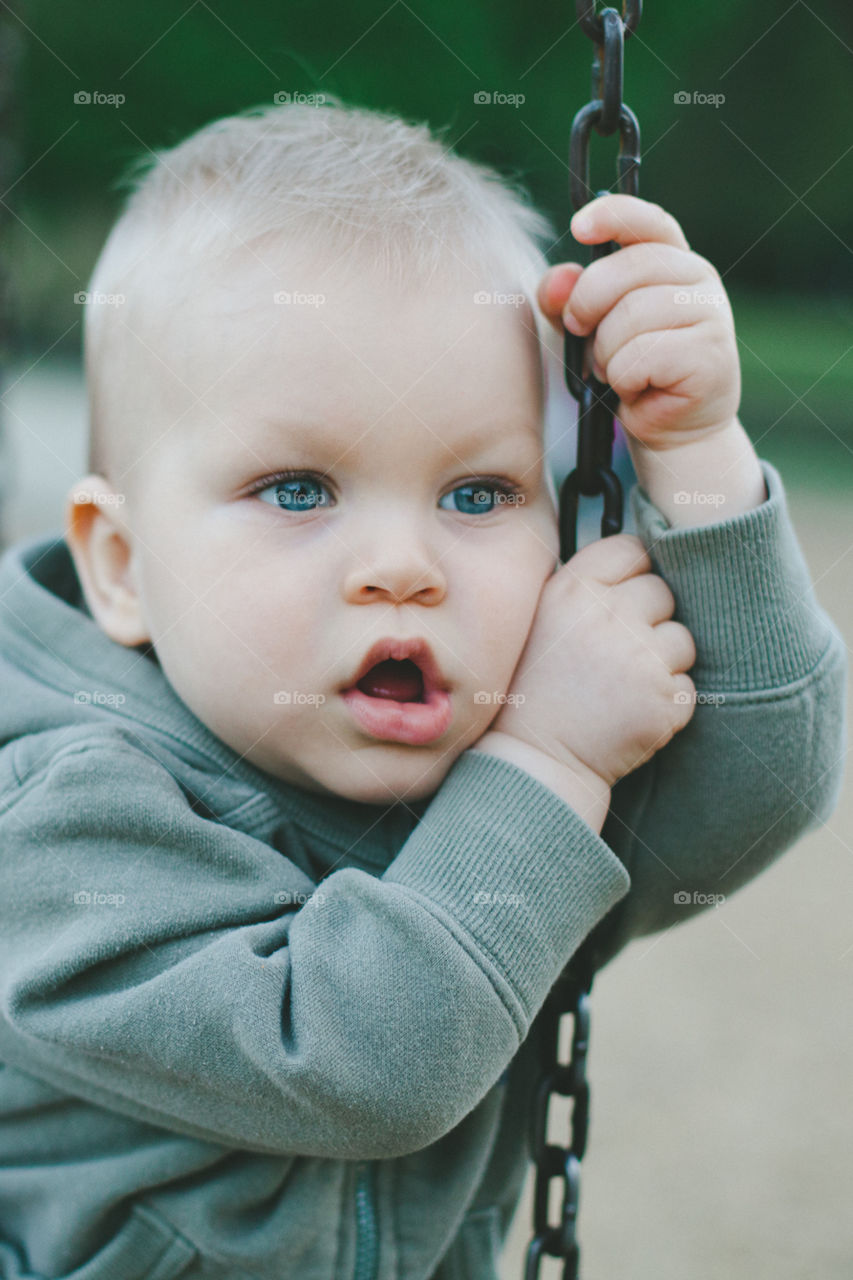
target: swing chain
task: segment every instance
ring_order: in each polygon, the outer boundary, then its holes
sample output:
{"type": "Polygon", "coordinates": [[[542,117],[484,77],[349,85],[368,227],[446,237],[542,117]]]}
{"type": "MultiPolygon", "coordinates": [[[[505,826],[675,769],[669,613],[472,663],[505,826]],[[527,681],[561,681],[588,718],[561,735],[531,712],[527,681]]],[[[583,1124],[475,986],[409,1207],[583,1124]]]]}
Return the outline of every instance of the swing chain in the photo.
{"type": "MultiPolygon", "coordinates": [[[[592,100],[577,112],[572,124],[569,148],[570,200],[574,212],[605,191],[593,193],[589,179],[589,141],[592,128],[603,137],[619,131],[619,150],[617,160],[617,192],[637,195],[640,159],[640,131],[636,116],[622,100],[624,40],[635,30],[641,15],[641,0],[623,0],[623,16],[611,7],[594,16],[594,0],[576,0],[578,24],[594,39],[595,51],[592,67],[592,100]]],[[[613,388],[597,379],[591,371],[584,379],[583,369],[586,338],[566,332],[564,338],[564,373],[569,392],[578,401],[577,466],[564,480],[560,497],[561,561],[568,561],[577,549],[578,497],[604,495],[601,537],[620,532],[622,525],[622,486],[611,465],[617,395],[613,388]]],[[[602,258],[620,247],[614,241],[592,246],[592,261],[602,258]]]]}
{"type": "MultiPolygon", "coordinates": [[[[597,963],[595,930],[574,954],[550,991],[539,1014],[543,1070],[535,1096],[529,1145],[535,1166],[533,1237],[526,1252],[525,1280],[538,1280],[543,1253],[563,1261],[562,1280],[578,1280],[580,1259],[576,1231],[580,1184],[580,1167],[587,1141],[590,1089],[585,1075],[590,1023],[589,996],[597,963]],[[567,1148],[547,1143],[548,1106],[555,1094],[572,1100],[571,1129],[567,1148]],[[549,1191],[554,1177],[563,1179],[563,1196],[558,1225],[548,1223],[549,1191]],[[570,1060],[566,1065],[559,1060],[560,1021],[567,1013],[573,1018],[570,1060]]],[[[617,191],[637,195],[640,158],[640,130],[635,114],[622,102],[624,40],[634,32],[642,14],[642,0],[622,0],[622,15],[610,7],[595,15],[595,0],[576,0],[577,21],[596,46],[592,69],[592,100],[576,114],[572,124],[569,149],[570,199],[575,212],[594,197],[589,184],[589,138],[592,127],[603,137],[618,132],[617,191]]],[[[604,495],[601,537],[621,531],[623,505],[621,483],[612,468],[613,422],[619,396],[590,372],[583,378],[585,338],[566,331],[564,345],[565,378],[569,391],[578,402],[578,442],[576,468],[564,480],[560,495],[560,559],[564,564],[577,550],[578,496],[604,495]]],[[[614,241],[592,247],[593,261],[619,248],[614,241]]]]}

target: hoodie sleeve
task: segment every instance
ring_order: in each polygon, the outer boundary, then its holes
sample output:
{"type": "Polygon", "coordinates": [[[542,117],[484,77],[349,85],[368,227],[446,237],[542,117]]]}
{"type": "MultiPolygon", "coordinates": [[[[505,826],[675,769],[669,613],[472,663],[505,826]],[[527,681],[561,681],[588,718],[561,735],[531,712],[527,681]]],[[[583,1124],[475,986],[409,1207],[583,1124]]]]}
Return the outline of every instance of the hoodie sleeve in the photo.
{"type": "Polygon", "coordinates": [[[344,866],[315,885],[296,864],[262,840],[197,813],[169,769],[124,739],[91,741],[65,744],[41,771],[18,778],[0,802],[0,1060],[107,1109],[218,1144],[266,1153],[352,1158],[394,1157],[425,1147],[447,1133],[487,1094],[517,1050],[552,983],[590,929],[630,887],[627,872],[605,842],[560,796],[514,765],[480,751],[463,752],[382,877],[344,866]]]}
{"type": "Polygon", "coordinates": [[[691,722],[647,763],[615,784],[602,836],[626,864],[631,878],[631,892],[595,932],[602,964],[632,938],[678,924],[731,895],[809,831],[829,819],[839,798],[847,743],[846,711],[847,649],[838,630],[816,599],[809,573],[790,518],[781,477],[771,463],[760,460],[769,496],[762,505],[728,520],[696,528],[673,528],[639,485],[631,491],[632,514],[655,571],[669,583],[677,602],[674,617],[692,631],[698,656],[689,673],[696,687],[696,705],[691,722]]]}

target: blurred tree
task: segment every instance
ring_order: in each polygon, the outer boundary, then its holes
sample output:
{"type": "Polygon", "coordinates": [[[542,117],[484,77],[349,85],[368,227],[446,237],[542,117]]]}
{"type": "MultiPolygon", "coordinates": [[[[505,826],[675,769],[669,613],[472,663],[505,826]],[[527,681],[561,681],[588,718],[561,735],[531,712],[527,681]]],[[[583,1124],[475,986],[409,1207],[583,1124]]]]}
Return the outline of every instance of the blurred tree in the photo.
{"type": "MultiPolygon", "coordinates": [[[[13,217],[7,198],[21,174],[21,159],[17,133],[19,114],[15,109],[18,91],[18,73],[23,44],[20,28],[6,13],[0,13],[0,192],[0,245],[8,243],[13,217]]],[[[17,309],[13,301],[8,257],[0,252],[0,397],[6,390],[6,369],[11,351],[15,345],[14,322],[17,316],[17,309]]],[[[5,421],[0,417],[0,546],[5,541],[3,517],[4,499],[8,489],[7,479],[9,470],[6,460],[6,442],[5,421]]]]}
{"type": "MultiPolygon", "coordinates": [[[[210,119],[270,101],[276,91],[323,92],[447,127],[447,139],[463,152],[522,179],[562,233],[569,219],[567,148],[572,115],[588,98],[592,45],[576,25],[572,3],[523,7],[519,0],[476,0],[462,7],[445,0],[366,0],[357,7],[334,0],[321,7],[297,0],[281,8],[252,0],[196,0],[178,11],[171,0],[60,6],[41,0],[13,0],[4,7],[27,35],[20,122],[29,170],[14,194],[21,223],[10,230],[12,258],[27,282],[25,324],[34,336],[58,338],[72,325],[66,344],[79,342],[71,298],[82,287],[121,198],[114,184],[132,158],[147,148],[167,147],[210,119]],[[525,96],[520,105],[475,102],[480,90],[525,96]],[[74,101],[79,93],[124,94],[120,106],[74,101]]],[[[791,4],[780,11],[723,0],[688,6],[673,0],[647,0],[641,26],[626,46],[625,98],[640,118],[644,140],[640,193],[673,210],[695,249],[714,261],[729,286],[848,293],[853,285],[853,147],[847,135],[853,50],[853,14],[846,0],[791,4]],[[693,95],[725,95],[716,106],[693,95]],[[678,92],[691,96],[688,105],[674,101],[678,92]]],[[[593,185],[613,185],[615,141],[595,137],[593,185]]],[[[572,256],[572,241],[564,236],[553,258],[572,256]]]]}

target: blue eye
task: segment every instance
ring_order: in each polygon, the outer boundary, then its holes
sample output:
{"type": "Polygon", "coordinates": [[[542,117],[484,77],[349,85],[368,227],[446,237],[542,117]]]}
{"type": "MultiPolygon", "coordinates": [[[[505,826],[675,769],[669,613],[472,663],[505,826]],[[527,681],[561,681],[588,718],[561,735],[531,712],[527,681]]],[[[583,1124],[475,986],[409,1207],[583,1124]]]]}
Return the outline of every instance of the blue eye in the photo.
{"type": "MultiPolygon", "coordinates": [[[[282,472],[269,477],[247,496],[257,496],[261,501],[294,514],[314,511],[332,504],[329,490],[320,476],[307,472],[282,472]]],[[[501,502],[523,502],[520,487],[508,481],[488,477],[461,485],[442,497],[439,503],[440,509],[475,515],[491,514],[501,502]],[[454,501],[452,508],[444,505],[451,497],[454,501]]]]}
{"type": "Polygon", "coordinates": [[[321,481],[307,474],[298,473],[292,476],[282,476],[261,490],[256,491],[256,496],[265,502],[294,513],[316,510],[320,507],[329,505],[328,492],[317,492],[326,488],[321,481]]]}
{"type": "Polygon", "coordinates": [[[443,497],[439,505],[446,510],[455,510],[463,514],[489,514],[494,511],[501,498],[495,498],[496,494],[505,496],[510,495],[517,496],[519,491],[516,486],[510,485],[505,482],[477,481],[460,486],[443,497]],[[458,505],[452,508],[443,507],[444,499],[461,497],[462,506],[458,505]]]}

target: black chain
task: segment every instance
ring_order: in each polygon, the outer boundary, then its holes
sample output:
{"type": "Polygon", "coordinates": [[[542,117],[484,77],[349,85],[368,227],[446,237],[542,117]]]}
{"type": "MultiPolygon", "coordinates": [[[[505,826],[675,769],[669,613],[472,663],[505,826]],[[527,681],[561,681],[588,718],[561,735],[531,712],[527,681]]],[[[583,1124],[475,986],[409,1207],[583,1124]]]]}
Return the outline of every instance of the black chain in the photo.
{"type": "MultiPolygon", "coordinates": [[[[590,1088],[585,1074],[589,1033],[589,996],[596,967],[595,931],[589,935],[555,982],[540,1012],[542,1071],[535,1098],[530,1140],[535,1169],[533,1236],[526,1253],[525,1280],[538,1280],[543,1253],[564,1260],[561,1280],[578,1280],[580,1258],[576,1230],[580,1183],[580,1166],[587,1140],[590,1088]],[[572,1100],[570,1142],[566,1148],[547,1142],[548,1105],[555,1094],[572,1100]],[[554,1177],[563,1179],[563,1198],[559,1224],[548,1224],[549,1190],[554,1177]],[[559,1062],[559,1025],[566,1014],[573,1015],[573,1033],[569,1063],[559,1062]]],[[[624,40],[635,30],[642,14],[642,0],[623,0],[621,15],[612,7],[595,14],[595,0],[576,0],[577,22],[595,44],[591,101],[576,114],[572,125],[569,150],[570,200],[575,212],[595,196],[589,187],[589,138],[592,127],[603,137],[619,132],[617,192],[638,195],[641,132],[635,115],[622,101],[624,40]]],[[[578,441],[576,467],[564,480],[560,495],[560,559],[563,564],[577,551],[578,496],[604,495],[601,537],[621,532],[623,503],[621,483],[612,468],[613,420],[619,396],[590,372],[583,378],[585,338],[566,332],[563,346],[567,388],[578,403],[578,441]]],[[[592,246],[593,261],[619,248],[614,241],[592,246]]]]}
{"type": "MultiPolygon", "coordinates": [[[[589,140],[592,127],[603,137],[619,131],[620,139],[617,161],[617,191],[637,195],[640,158],[640,129],[635,115],[622,101],[623,59],[624,40],[635,30],[642,12],[641,0],[623,0],[623,16],[610,7],[595,15],[594,0],[576,0],[577,21],[596,46],[592,69],[592,100],[576,114],[572,124],[569,149],[570,201],[575,212],[601,192],[593,193],[589,185],[589,140]]],[[[565,377],[568,389],[578,403],[577,467],[564,480],[560,498],[561,561],[565,562],[577,551],[578,496],[604,495],[601,537],[620,532],[622,524],[622,494],[619,479],[612,469],[613,420],[619,396],[591,373],[583,377],[585,338],[566,332],[564,342],[565,377]]],[[[593,261],[619,248],[614,241],[592,246],[591,256],[593,261]]]]}

